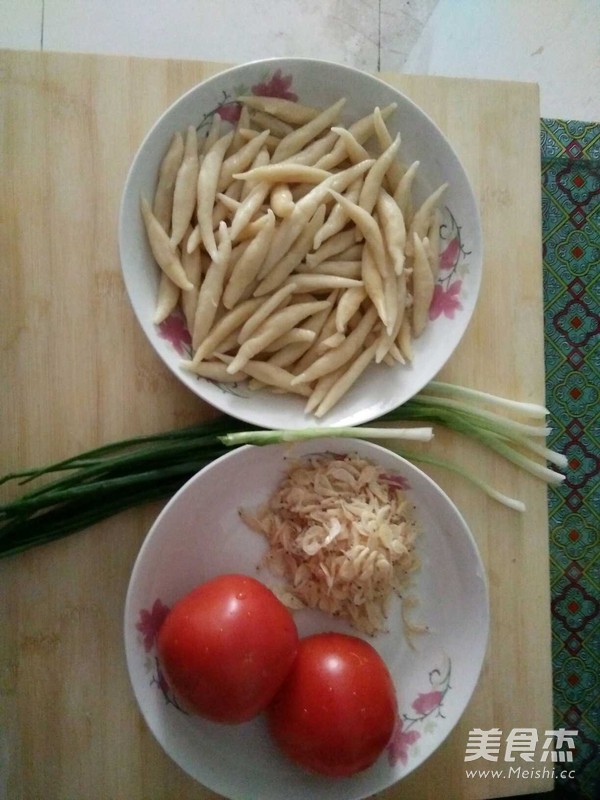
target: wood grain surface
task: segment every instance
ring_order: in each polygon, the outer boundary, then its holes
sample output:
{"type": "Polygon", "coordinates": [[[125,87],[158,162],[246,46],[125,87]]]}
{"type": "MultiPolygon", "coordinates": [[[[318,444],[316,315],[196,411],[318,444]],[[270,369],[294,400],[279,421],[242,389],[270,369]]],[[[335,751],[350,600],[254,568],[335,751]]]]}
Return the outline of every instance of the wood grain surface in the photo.
{"type": "MultiPolygon", "coordinates": [[[[222,67],[216,64],[6,51],[0,54],[0,250],[1,254],[0,472],[45,463],[112,440],[167,429],[207,418],[216,413],[180,385],[159,360],[139,329],[123,286],[116,242],[118,205],[128,167],[146,131],[165,108],[184,91],[222,67]]],[[[122,626],[125,594],[136,554],[161,505],[156,504],[122,514],[75,536],[0,562],[0,796],[14,800],[167,800],[203,800],[217,796],[187,777],[159,748],[139,713],[126,673],[122,626]]],[[[445,132],[468,171],[482,209],[485,261],[480,301],[467,335],[441,375],[445,379],[528,401],[544,400],[539,122],[538,92],[536,85],[387,75],[386,79],[418,103],[445,132]]],[[[521,515],[503,508],[460,479],[436,469],[427,470],[453,498],[473,531],[486,565],[490,588],[492,625],[488,652],[481,680],[461,722],[435,754],[405,780],[380,795],[381,799],[488,798],[550,789],[549,779],[473,779],[465,776],[465,746],[470,728],[552,728],[547,502],[545,487],[495,457],[453,436],[439,434],[446,453],[526,502],[528,511],[521,515]]]]}

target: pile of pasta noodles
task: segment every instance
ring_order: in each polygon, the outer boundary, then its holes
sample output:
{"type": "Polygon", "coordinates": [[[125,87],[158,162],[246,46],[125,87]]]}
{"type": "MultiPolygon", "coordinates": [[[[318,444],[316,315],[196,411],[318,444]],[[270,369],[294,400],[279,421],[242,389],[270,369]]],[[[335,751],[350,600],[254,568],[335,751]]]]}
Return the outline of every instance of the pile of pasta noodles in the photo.
{"type": "Polygon", "coordinates": [[[193,356],[181,365],[201,377],[222,382],[247,381],[249,386],[306,397],[305,410],[321,418],[340,400],[371,363],[402,364],[413,360],[412,342],[426,327],[438,269],[440,214],[438,206],[447,184],[437,187],[418,207],[414,201],[414,183],[420,162],[404,165],[399,157],[400,135],[392,136],[386,122],[397,106],[392,103],[344,127],[339,122],[346,100],[342,98],[324,110],[277,98],[251,96],[237,98],[242,107],[238,123],[228,131],[217,113],[203,138],[193,126],[174,135],[161,164],[152,205],[142,196],[141,209],[151,250],[161,272],[154,323],[159,324],[179,306],[191,335],[193,356]]]}

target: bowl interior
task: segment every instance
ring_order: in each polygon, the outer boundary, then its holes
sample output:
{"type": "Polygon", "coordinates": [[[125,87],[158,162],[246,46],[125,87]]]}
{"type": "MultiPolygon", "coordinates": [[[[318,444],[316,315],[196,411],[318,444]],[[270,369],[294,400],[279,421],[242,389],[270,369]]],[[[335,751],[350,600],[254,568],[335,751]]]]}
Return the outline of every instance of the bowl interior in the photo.
{"type": "Polygon", "coordinates": [[[309,59],[275,59],[241,65],[219,74],[188,91],[161,116],[143,141],[129,171],[122,199],[119,223],[120,254],[125,282],[136,316],[152,346],[171,371],[195,394],[220,410],[245,421],[267,427],[301,428],[310,425],[357,425],[374,419],[409,399],[440,371],[459,343],[474,310],[480,286],[482,261],[480,221],[477,205],[468,178],[449,142],[426,114],[394,88],[375,77],[346,66],[309,59]],[[343,96],[347,99],[341,120],[345,125],[373,111],[374,107],[397,103],[397,108],[387,122],[391,134],[401,133],[400,157],[407,165],[418,159],[420,165],[414,190],[416,203],[444,182],[450,184],[441,206],[442,222],[440,229],[441,266],[430,311],[430,322],[422,336],[414,341],[414,362],[392,368],[372,364],[341,402],[320,420],[304,412],[303,398],[248,390],[246,384],[220,384],[197,377],[181,368],[180,361],[192,353],[182,319],[174,314],[158,328],[152,321],[160,274],[152,258],[139,211],[140,195],[152,198],[160,162],[174,131],[184,131],[189,124],[207,127],[215,113],[227,118],[241,94],[270,92],[311,105],[326,106],[343,96]]]}
{"type": "MultiPolygon", "coordinates": [[[[190,480],[166,506],[144,541],[132,574],[125,607],[125,646],[131,682],[142,713],[157,740],[180,767],[205,786],[236,800],[251,797],[279,800],[283,784],[288,800],[303,800],[307,797],[350,800],[378,792],[410,773],[436,750],[461,717],[477,682],[486,649],[489,620],[487,589],[483,567],[473,538],[458,510],[432,480],[419,470],[385,448],[360,440],[321,439],[290,445],[240,448],[214,462],[190,480]],[[291,459],[315,452],[358,453],[403,478],[409,500],[414,502],[422,532],[417,544],[421,565],[410,593],[419,601],[410,618],[427,626],[428,632],[406,639],[399,599],[390,608],[388,631],[368,638],[386,661],[396,685],[401,721],[386,752],[372,768],[350,779],[336,780],[309,775],[288,762],[271,743],[262,717],[238,726],[218,725],[180,711],[162,680],[157,664],[154,639],[165,609],[198,584],[218,574],[237,572],[257,577],[272,587],[277,579],[259,565],[266,546],[261,536],[248,529],[239,519],[238,508],[254,508],[271,495],[291,459]]],[[[315,610],[294,612],[300,636],[327,629],[358,634],[346,624],[315,610]]]]}

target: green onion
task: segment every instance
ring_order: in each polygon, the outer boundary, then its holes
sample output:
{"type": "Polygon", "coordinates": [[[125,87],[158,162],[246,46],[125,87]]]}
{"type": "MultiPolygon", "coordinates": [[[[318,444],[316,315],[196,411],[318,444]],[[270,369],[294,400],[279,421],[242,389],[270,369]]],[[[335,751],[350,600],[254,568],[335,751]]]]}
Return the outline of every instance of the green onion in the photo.
{"type": "MultiPolygon", "coordinates": [[[[522,453],[522,449],[528,449],[540,456],[540,448],[530,437],[534,434],[540,436],[534,430],[524,433],[522,425],[518,422],[500,417],[463,404],[449,407],[426,395],[418,395],[409,402],[380,418],[380,421],[392,421],[412,419],[436,423],[477,440],[516,465],[547,483],[556,484],[564,480],[564,475],[547,468],[522,453]]],[[[562,466],[566,466],[566,461],[562,455],[544,449],[542,452],[552,457],[547,459],[562,466]]],[[[548,431],[544,426],[541,431],[548,431]]]]}
{"type": "Polygon", "coordinates": [[[454,472],[473,484],[490,497],[502,504],[512,509],[523,513],[526,509],[525,504],[521,501],[515,499],[503,494],[472,473],[467,471],[461,467],[446,460],[423,454],[417,454],[401,450],[395,448],[395,452],[407,459],[428,464],[446,469],[450,471],[454,472]]]}
{"type": "MultiPolygon", "coordinates": [[[[53,480],[0,505],[0,557],[5,557],[84,529],[122,511],[152,501],[168,498],[204,466],[243,444],[261,445],[330,436],[429,442],[434,436],[434,426],[438,425],[477,441],[523,470],[552,486],[563,480],[564,475],[544,465],[542,460],[562,469],[568,467],[565,456],[548,449],[540,440],[550,431],[543,423],[525,423],[483,408],[485,404],[539,421],[545,419],[547,412],[542,406],[510,400],[474,390],[434,381],[420,394],[377,420],[377,426],[308,428],[299,430],[265,430],[226,416],[177,430],[110,443],[49,465],[10,473],[0,478],[0,484],[17,481],[20,487],[44,476],[54,476],[53,480]],[[397,427],[398,422],[419,423],[419,426],[397,427]]],[[[451,463],[432,453],[410,452],[393,448],[408,459],[449,469],[469,481],[495,500],[517,511],[525,511],[524,503],[502,493],[459,464],[451,463]]]]}
{"type": "Polygon", "coordinates": [[[506,410],[517,412],[529,417],[544,419],[549,413],[545,407],[540,405],[513,400],[458,385],[446,383],[438,381],[432,381],[427,385],[427,390],[451,397],[455,397],[463,400],[467,402],[474,401],[487,403],[501,407],[506,410]]]}
{"type": "Polygon", "coordinates": [[[376,439],[380,438],[393,439],[401,439],[417,441],[430,441],[433,437],[432,427],[422,428],[389,428],[355,427],[340,428],[334,427],[287,430],[267,430],[231,433],[220,437],[221,441],[228,446],[244,444],[251,444],[260,445],[298,441],[322,437],[348,437],[362,439],[376,439]]]}
{"type": "MultiPolygon", "coordinates": [[[[470,418],[477,418],[481,425],[497,432],[520,433],[526,436],[544,437],[551,433],[551,428],[532,425],[506,419],[493,412],[475,408],[471,408],[469,412],[470,418]]],[[[459,401],[440,398],[427,394],[419,394],[418,402],[427,404],[433,408],[437,407],[454,409],[460,413],[465,411],[465,405],[459,401]]]]}

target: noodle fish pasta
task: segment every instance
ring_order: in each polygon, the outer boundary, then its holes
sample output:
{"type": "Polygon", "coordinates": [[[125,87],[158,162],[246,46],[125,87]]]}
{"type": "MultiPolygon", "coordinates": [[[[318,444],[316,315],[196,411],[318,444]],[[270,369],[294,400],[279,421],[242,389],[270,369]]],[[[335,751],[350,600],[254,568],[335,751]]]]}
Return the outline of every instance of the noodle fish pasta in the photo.
{"type": "Polygon", "coordinates": [[[414,202],[418,160],[405,167],[401,160],[401,133],[391,134],[387,122],[397,107],[392,103],[346,125],[340,121],[347,101],[342,97],[323,110],[285,99],[250,95],[237,98],[242,113],[233,128],[214,114],[207,135],[199,139],[193,125],[173,135],[159,166],[152,206],[142,197],[140,206],[150,249],[161,272],[153,321],[159,325],[178,307],[191,336],[192,354],[181,366],[205,379],[226,382],[246,381],[250,388],[306,397],[306,412],[323,417],[340,402],[373,364],[375,369],[398,368],[413,358],[412,342],[426,330],[439,264],[441,214],[438,206],[447,187],[446,183],[425,194],[423,202],[414,202]]]}

